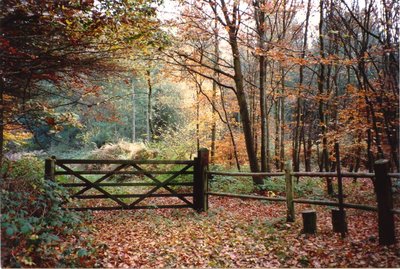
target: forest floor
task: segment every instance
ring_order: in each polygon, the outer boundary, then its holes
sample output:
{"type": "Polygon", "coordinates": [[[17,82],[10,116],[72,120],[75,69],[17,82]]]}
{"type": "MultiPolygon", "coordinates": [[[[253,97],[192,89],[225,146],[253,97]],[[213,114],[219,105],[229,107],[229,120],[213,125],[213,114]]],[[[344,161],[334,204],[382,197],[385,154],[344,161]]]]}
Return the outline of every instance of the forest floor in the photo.
{"type": "MultiPolygon", "coordinates": [[[[329,207],[296,205],[297,214],[295,223],[285,223],[286,209],[285,204],[218,197],[210,197],[210,210],[206,213],[199,214],[191,209],[164,209],[104,212],[93,212],[89,225],[94,244],[100,246],[94,266],[107,267],[396,267],[400,267],[400,243],[389,247],[378,246],[377,216],[375,212],[367,212],[359,210],[347,210],[348,235],[343,239],[332,231],[329,207]],[[312,208],[317,209],[317,225],[318,231],[316,235],[305,235],[301,233],[302,225],[301,210],[312,208]]],[[[400,238],[400,218],[396,215],[396,226],[397,238],[400,238]]]]}

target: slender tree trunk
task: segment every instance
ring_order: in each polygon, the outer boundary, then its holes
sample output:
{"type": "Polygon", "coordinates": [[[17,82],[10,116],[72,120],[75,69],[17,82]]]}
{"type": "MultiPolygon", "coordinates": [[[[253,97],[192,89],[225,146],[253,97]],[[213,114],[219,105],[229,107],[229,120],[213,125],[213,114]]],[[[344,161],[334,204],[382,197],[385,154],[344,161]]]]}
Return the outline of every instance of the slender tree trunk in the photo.
{"type": "MultiPolygon", "coordinates": [[[[211,153],[210,151],[211,159],[211,163],[214,163],[216,147],[216,136],[217,126],[216,111],[215,106],[216,108],[217,89],[217,85],[216,81],[218,78],[218,73],[215,71],[213,75],[215,80],[213,81],[212,86],[212,116],[211,137],[211,153]]],[[[214,55],[215,59],[214,60],[214,68],[215,70],[218,68],[219,64],[219,46],[218,33],[217,20],[215,20],[214,31],[214,55]]]]}
{"type": "Polygon", "coordinates": [[[5,108],[4,107],[4,102],[3,91],[4,91],[2,83],[0,83],[0,166],[2,165],[4,152],[4,125],[5,127],[4,112],[5,108]]]}
{"type": "Polygon", "coordinates": [[[279,170],[280,168],[280,162],[279,158],[280,150],[280,109],[280,99],[278,98],[275,102],[275,154],[274,152],[275,166],[276,170],[279,170]]]}
{"type": "Polygon", "coordinates": [[[146,71],[147,75],[148,93],[147,108],[147,112],[146,116],[147,116],[146,126],[147,136],[147,141],[151,142],[154,132],[153,128],[152,113],[152,88],[151,75],[150,70],[148,70],[146,71]]]}
{"type": "Polygon", "coordinates": [[[259,64],[259,69],[260,67],[259,76],[260,97],[261,131],[261,170],[264,172],[269,171],[267,148],[268,131],[267,120],[266,93],[265,85],[266,77],[266,70],[265,57],[260,55],[259,64]]]}
{"type": "MultiPolygon", "coordinates": [[[[301,122],[303,111],[302,112],[303,102],[301,97],[301,93],[303,89],[304,71],[304,66],[300,64],[299,71],[299,87],[297,100],[296,105],[296,125],[294,129],[293,140],[293,166],[294,171],[299,171],[300,167],[301,138],[301,134],[299,133],[299,129],[303,129],[303,138],[304,136],[304,122],[305,121],[301,122]]],[[[307,46],[308,38],[308,32],[309,20],[311,8],[311,0],[308,0],[306,15],[305,22],[305,28],[303,42],[302,47],[301,58],[304,59],[307,46]]]]}
{"type": "MultiPolygon", "coordinates": [[[[266,57],[262,54],[259,57],[259,81],[260,103],[261,129],[261,171],[270,171],[268,153],[269,140],[267,143],[268,137],[268,121],[267,117],[266,94],[266,57]]],[[[265,45],[264,47],[266,31],[265,19],[265,13],[264,9],[265,1],[263,0],[255,1],[253,3],[255,10],[255,20],[257,25],[258,39],[258,45],[261,51],[261,53],[264,53],[265,45]]]]}
{"type": "Polygon", "coordinates": [[[132,88],[132,142],[133,144],[136,140],[136,111],[135,98],[136,100],[135,93],[135,88],[133,79],[131,80],[132,88]]]}
{"type": "MultiPolygon", "coordinates": [[[[319,102],[319,119],[321,132],[322,142],[322,150],[321,163],[320,168],[325,169],[328,173],[329,169],[328,142],[327,137],[327,126],[326,117],[325,113],[326,113],[323,99],[324,95],[325,71],[325,65],[322,60],[325,58],[324,37],[324,0],[320,0],[320,16],[319,29],[320,55],[321,59],[319,76],[318,81],[318,87],[320,99],[319,102]]],[[[331,178],[327,178],[326,182],[327,186],[327,191],[329,195],[333,195],[333,187],[331,178]]]]}
{"type": "Polygon", "coordinates": [[[280,169],[282,172],[284,168],[285,156],[285,144],[284,146],[285,138],[285,104],[284,106],[285,100],[285,96],[284,98],[285,92],[285,75],[284,70],[282,67],[281,74],[282,78],[281,83],[281,87],[280,108],[280,115],[281,119],[280,120],[280,130],[281,128],[280,135],[280,153],[279,157],[280,163],[280,169]]]}
{"type": "MultiPolygon", "coordinates": [[[[270,144],[269,127],[269,113],[266,113],[265,115],[266,119],[265,126],[265,136],[266,134],[265,141],[265,146],[266,154],[265,158],[266,164],[266,172],[270,172],[271,170],[271,159],[270,144]]],[[[266,110],[267,112],[267,107],[266,110]]]]}
{"type": "Polygon", "coordinates": [[[196,143],[197,151],[199,151],[200,147],[200,98],[201,88],[200,90],[201,85],[199,84],[197,84],[196,97],[196,143]]]}
{"type": "Polygon", "coordinates": [[[213,82],[213,88],[212,101],[214,105],[213,106],[212,118],[211,135],[211,150],[210,154],[211,160],[210,160],[212,164],[213,164],[215,160],[216,142],[216,134],[217,128],[216,113],[214,107],[215,107],[216,91],[217,86],[215,82],[213,82]]]}
{"type": "MultiPolygon", "coordinates": [[[[373,139],[371,128],[368,128],[367,133],[367,147],[368,165],[368,170],[369,172],[373,172],[374,170],[374,156],[372,151],[372,147],[373,139]]],[[[368,124],[370,122],[369,111],[368,109],[367,111],[367,120],[368,124]]]]}
{"type": "Polygon", "coordinates": [[[252,130],[253,136],[254,146],[254,150],[256,153],[257,154],[257,134],[256,115],[256,97],[255,99],[256,94],[255,92],[256,90],[253,86],[251,89],[250,98],[251,96],[250,103],[251,121],[252,130]]]}
{"type": "Polygon", "coordinates": [[[229,131],[230,136],[232,145],[233,147],[236,164],[238,171],[241,171],[241,169],[237,151],[237,147],[233,131],[231,126],[229,117],[226,109],[224,97],[224,90],[222,89],[220,89],[221,94],[220,95],[221,100],[222,108],[224,112],[225,117],[227,126],[229,131]]]}
{"type": "Polygon", "coordinates": [[[305,164],[305,169],[307,172],[311,171],[311,161],[312,145],[311,132],[310,130],[307,140],[307,144],[305,138],[304,139],[304,146],[305,164]]]}

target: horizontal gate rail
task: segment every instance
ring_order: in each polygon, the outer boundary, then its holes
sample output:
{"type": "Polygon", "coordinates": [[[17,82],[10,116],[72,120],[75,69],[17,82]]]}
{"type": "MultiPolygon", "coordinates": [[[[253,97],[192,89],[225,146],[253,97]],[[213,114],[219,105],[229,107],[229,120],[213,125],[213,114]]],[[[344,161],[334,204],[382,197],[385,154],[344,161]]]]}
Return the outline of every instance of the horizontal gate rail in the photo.
{"type": "Polygon", "coordinates": [[[73,208],[69,208],[70,210],[81,211],[85,211],[90,210],[95,211],[99,210],[104,211],[121,210],[125,210],[144,209],[154,209],[173,208],[192,208],[192,206],[188,205],[146,205],[144,206],[137,206],[126,208],[128,207],[107,207],[103,206],[95,207],[85,207],[73,208]]]}
{"type": "MultiPolygon", "coordinates": [[[[100,186],[115,187],[124,186],[157,186],[157,183],[153,182],[120,182],[122,183],[117,182],[115,182],[110,183],[100,183],[95,185],[100,186]]],[[[58,185],[60,185],[64,187],[84,187],[89,186],[85,183],[62,183],[58,185]]],[[[170,186],[192,186],[195,184],[192,182],[171,182],[166,185],[170,186]]]]}
{"type": "MultiPolygon", "coordinates": [[[[108,197],[104,195],[79,195],[81,196],[77,196],[74,198],[81,199],[107,199],[108,197]]],[[[144,195],[142,194],[113,194],[114,197],[121,198],[136,198],[141,197],[144,195]]],[[[152,194],[146,197],[175,197],[176,195],[177,194],[169,193],[155,193],[157,194],[152,194]]],[[[193,196],[193,193],[180,193],[181,196],[193,196]]]]}
{"type": "Polygon", "coordinates": [[[98,160],[76,159],[56,159],[55,161],[57,165],[60,164],[193,164],[193,160],[98,160]]]}
{"type": "MultiPolygon", "coordinates": [[[[178,173],[183,175],[183,174],[187,175],[194,174],[194,172],[192,171],[182,171],[184,172],[176,171],[148,171],[145,170],[141,171],[74,171],[75,173],[82,174],[91,175],[95,175],[100,174],[98,175],[111,173],[113,174],[122,175],[126,174],[127,175],[135,175],[154,174],[161,174],[159,175],[166,174],[174,174],[178,173]]],[[[55,175],[71,175],[71,173],[67,171],[57,171],[56,170],[55,175]]]]}
{"type": "Polygon", "coordinates": [[[215,175],[234,176],[255,176],[282,176],[285,174],[282,172],[229,172],[211,171],[207,171],[207,174],[211,175],[215,175]]]}

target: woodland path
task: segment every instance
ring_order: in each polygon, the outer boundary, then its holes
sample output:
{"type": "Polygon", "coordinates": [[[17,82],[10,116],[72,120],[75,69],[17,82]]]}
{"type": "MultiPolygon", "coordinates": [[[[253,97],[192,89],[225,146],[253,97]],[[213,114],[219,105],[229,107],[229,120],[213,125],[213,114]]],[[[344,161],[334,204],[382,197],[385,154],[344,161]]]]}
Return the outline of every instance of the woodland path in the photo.
{"type": "MultiPolygon", "coordinates": [[[[285,223],[286,209],[283,204],[216,197],[210,197],[210,212],[199,214],[190,209],[171,209],[101,212],[94,212],[89,226],[96,245],[101,245],[95,266],[108,267],[400,267],[400,243],[390,247],[378,247],[376,214],[357,210],[347,210],[349,234],[343,241],[339,235],[332,232],[329,207],[314,207],[317,211],[318,235],[305,235],[301,233],[302,219],[298,212],[296,223],[285,223]]],[[[396,217],[397,238],[400,238],[400,218],[396,217]]],[[[300,205],[295,207],[299,213],[305,206],[300,205]]]]}

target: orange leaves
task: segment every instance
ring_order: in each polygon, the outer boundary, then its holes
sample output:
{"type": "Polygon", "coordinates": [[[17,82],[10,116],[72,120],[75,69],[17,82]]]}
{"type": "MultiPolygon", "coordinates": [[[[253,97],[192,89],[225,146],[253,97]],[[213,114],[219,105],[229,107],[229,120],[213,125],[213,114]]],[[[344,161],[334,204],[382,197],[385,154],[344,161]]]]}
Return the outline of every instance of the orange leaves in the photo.
{"type": "Polygon", "coordinates": [[[101,92],[102,89],[103,91],[103,87],[96,85],[92,85],[89,87],[84,87],[83,90],[83,96],[92,95],[97,96],[95,97],[99,97],[101,92]]]}
{"type": "Polygon", "coordinates": [[[47,117],[44,119],[47,124],[52,126],[56,124],[55,121],[54,117],[47,117]]]}
{"type": "MultiPolygon", "coordinates": [[[[208,214],[198,214],[189,209],[167,209],[151,211],[101,212],[93,213],[93,221],[87,225],[94,228],[92,233],[95,237],[94,243],[107,246],[103,251],[99,251],[96,264],[101,267],[243,267],[247,268],[258,267],[399,267],[399,259],[396,250],[399,246],[388,247],[379,247],[377,243],[376,217],[374,213],[359,211],[351,211],[347,218],[349,230],[348,236],[344,239],[332,232],[330,210],[323,207],[316,207],[318,217],[317,224],[318,233],[314,235],[301,234],[302,222],[300,214],[295,223],[288,225],[282,218],[285,214],[285,206],[279,203],[264,203],[257,201],[215,197],[210,197],[210,210],[208,214]]],[[[371,193],[371,183],[365,187],[361,179],[353,195],[371,193]]],[[[306,208],[306,205],[297,205],[298,212],[306,208]]],[[[350,187],[355,185],[348,181],[348,194],[352,191],[350,187]]]]}

